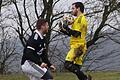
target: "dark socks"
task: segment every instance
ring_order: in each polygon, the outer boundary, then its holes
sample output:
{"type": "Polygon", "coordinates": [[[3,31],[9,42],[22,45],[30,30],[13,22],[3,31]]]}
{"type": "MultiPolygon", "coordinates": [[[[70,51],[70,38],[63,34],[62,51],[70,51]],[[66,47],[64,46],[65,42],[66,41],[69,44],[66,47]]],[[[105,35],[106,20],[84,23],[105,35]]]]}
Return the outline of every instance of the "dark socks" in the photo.
{"type": "Polygon", "coordinates": [[[77,75],[77,76],[79,79],[80,80],[87,80],[87,76],[80,70],[81,68],[81,66],[73,63],[74,62],[66,61],[65,64],[65,68],[77,75]]]}

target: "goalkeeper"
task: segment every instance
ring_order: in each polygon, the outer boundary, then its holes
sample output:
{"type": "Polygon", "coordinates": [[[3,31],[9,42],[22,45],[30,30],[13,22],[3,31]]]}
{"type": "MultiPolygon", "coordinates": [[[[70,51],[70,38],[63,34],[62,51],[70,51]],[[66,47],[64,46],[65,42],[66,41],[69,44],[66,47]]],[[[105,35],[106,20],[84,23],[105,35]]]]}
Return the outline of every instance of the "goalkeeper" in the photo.
{"type": "Polygon", "coordinates": [[[59,25],[61,30],[60,31],[65,34],[69,36],[70,36],[70,49],[66,57],[65,62],[65,68],[77,75],[77,76],[79,79],[80,80],[91,80],[91,76],[88,76],[86,75],[80,70],[82,66],[83,62],[83,58],[85,54],[87,49],[86,46],[86,41],[85,37],[86,39],[87,27],[87,21],[83,13],[84,13],[84,7],[83,3],[79,2],[75,2],[77,3],[73,3],[72,6],[72,14],[77,17],[76,19],[72,21],[73,20],[68,20],[66,17],[64,21],[63,20],[63,25],[61,22],[59,25]],[[73,26],[70,29],[68,26],[69,24],[73,26]]]}

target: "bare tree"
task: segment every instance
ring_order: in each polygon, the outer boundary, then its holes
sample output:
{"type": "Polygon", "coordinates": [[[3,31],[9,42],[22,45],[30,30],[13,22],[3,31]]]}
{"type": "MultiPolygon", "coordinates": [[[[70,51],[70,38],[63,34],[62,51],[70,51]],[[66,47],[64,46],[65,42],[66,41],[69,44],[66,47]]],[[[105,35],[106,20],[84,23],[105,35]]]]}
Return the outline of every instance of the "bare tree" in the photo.
{"type": "Polygon", "coordinates": [[[17,50],[19,46],[17,45],[18,39],[18,37],[14,35],[16,33],[10,28],[9,21],[9,20],[8,20],[11,15],[12,14],[6,14],[6,11],[8,11],[1,8],[3,8],[6,6],[10,5],[10,3],[11,5],[10,0],[1,0],[0,5],[0,9],[1,9],[0,11],[1,12],[0,15],[0,74],[3,74],[8,72],[8,70],[12,70],[10,69],[15,68],[13,66],[17,65],[13,63],[15,62],[16,60],[17,62],[19,57],[20,59],[19,50],[17,50]],[[6,21],[7,19],[8,21],[6,21]]]}
{"type": "MultiPolygon", "coordinates": [[[[42,18],[43,18],[47,19],[50,27],[49,26],[49,31],[47,35],[47,41],[48,45],[47,45],[48,47],[51,33],[51,28],[53,21],[51,18],[53,14],[52,15],[53,5],[53,0],[48,0],[50,1],[44,0],[42,2],[43,4],[43,5],[39,7],[43,7],[42,6],[45,8],[42,8],[42,10],[41,14],[38,14],[37,5],[38,7],[37,3],[38,4],[37,2],[39,1],[35,0],[31,1],[35,3],[33,5],[33,9],[35,12],[34,13],[36,17],[35,21],[33,22],[32,23],[29,16],[31,15],[28,15],[27,10],[30,8],[27,8],[27,2],[29,1],[23,0],[23,5],[25,17],[27,19],[28,27],[25,31],[25,29],[23,25],[24,21],[23,23],[23,17],[21,12],[20,14],[20,11],[18,7],[17,2],[18,1],[14,0],[13,3],[15,6],[18,16],[18,21],[19,27],[18,25],[17,29],[15,28],[16,31],[19,35],[19,37],[24,47],[26,43],[26,37],[25,37],[27,33],[28,35],[28,30],[31,32],[33,32],[34,26],[33,24],[35,23],[37,19],[42,18]]],[[[42,1],[39,2],[40,4],[41,2],[42,1]]]]}
{"type": "Polygon", "coordinates": [[[0,13],[1,15],[1,10],[2,4],[2,0],[0,0],[0,13]]]}
{"type": "MultiPolygon", "coordinates": [[[[109,21],[110,14],[111,14],[119,9],[120,9],[120,2],[119,2],[116,0],[112,1],[114,0],[109,0],[107,1],[109,2],[105,3],[106,0],[97,0],[100,1],[103,5],[102,9],[103,7],[103,12],[101,13],[102,15],[101,19],[102,17],[102,19],[100,23],[94,33],[93,36],[92,40],[88,41],[87,44],[88,47],[92,45],[92,44],[96,44],[94,43],[100,38],[105,36],[103,36],[101,34],[102,31],[101,30],[106,27],[106,23],[108,19],[109,21]]],[[[99,2],[98,1],[98,3],[99,3],[99,2]]],[[[113,18],[113,17],[112,16],[112,18],[113,18]]]]}
{"type": "MultiPolygon", "coordinates": [[[[66,12],[63,10],[59,11],[55,11],[54,9],[56,5],[58,5],[59,2],[61,2],[61,0],[21,0],[23,1],[17,0],[11,0],[10,3],[12,2],[12,4],[13,12],[11,9],[12,15],[13,16],[8,18],[12,21],[13,21],[14,24],[10,26],[18,33],[19,39],[20,39],[23,46],[24,47],[26,43],[27,38],[29,37],[31,33],[33,33],[35,26],[36,21],[40,18],[44,18],[48,20],[49,22],[48,21],[50,28],[49,26],[49,31],[46,38],[47,38],[47,50],[51,51],[50,52],[49,56],[55,57],[62,62],[64,62],[64,60],[63,60],[65,56],[65,52],[60,51],[59,47],[58,49],[57,47],[59,42],[62,41],[63,43],[63,45],[67,46],[67,47],[63,49],[67,49],[68,45],[64,44],[64,39],[68,38],[65,36],[61,36],[58,31],[58,23],[57,23],[60,18],[62,18],[64,13],[70,13],[68,12],[70,11],[66,12]],[[54,46],[49,44],[51,43],[52,45],[54,41],[55,42],[54,46]],[[51,49],[52,47],[52,51],[50,48],[49,50],[49,45],[51,49]],[[59,52],[55,52],[53,50],[55,50],[59,52]],[[60,54],[64,53],[63,55],[60,54]],[[59,59],[58,57],[59,55],[59,59]],[[56,54],[57,53],[59,54],[56,54]]],[[[109,33],[106,32],[106,31],[108,28],[117,29],[119,28],[113,27],[119,25],[118,22],[119,22],[117,16],[119,15],[120,7],[120,2],[117,1],[119,0],[91,0],[86,0],[85,2],[86,8],[85,8],[87,13],[85,15],[87,16],[89,24],[89,29],[91,29],[92,30],[88,32],[87,43],[87,47],[90,48],[90,46],[95,45],[98,43],[96,42],[102,38],[104,38],[107,36],[109,36],[111,38],[109,33]],[[113,18],[115,19],[115,23],[111,25],[111,22],[113,22],[113,18]]]]}
{"type": "MultiPolygon", "coordinates": [[[[8,73],[7,72],[10,68],[11,70],[13,66],[10,66],[14,63],[13,62],[18,60],[19,56],[18,57],[19,54],[16,50],[17,38],[13,38],[11,35],[11,33],[10,35],[5,27],[1,27],[0,30],[1,31],[0,38],[1,36],[0,41],[0,74],[8,73]]],[[[16,65],[15,63],[14,65],[16,65]]]]}

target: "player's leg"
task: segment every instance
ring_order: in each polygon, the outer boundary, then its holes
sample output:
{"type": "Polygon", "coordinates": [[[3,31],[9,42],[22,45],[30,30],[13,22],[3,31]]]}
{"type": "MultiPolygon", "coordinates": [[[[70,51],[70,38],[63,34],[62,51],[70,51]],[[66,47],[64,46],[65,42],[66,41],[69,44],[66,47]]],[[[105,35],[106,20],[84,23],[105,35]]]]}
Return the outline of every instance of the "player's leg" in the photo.
{"type": "Polygon", "coordinates": [[[86,48],[83,48],[82,51],[82,55],[76,57],[76,60],[75,58],[74,63],[79,65],[83,65],[84,55],[85,57],[86,52],[86,48]]]}
{"type": "Polygon", "coordinates": [[[50,71],[48,69],[47,71],[41,78],[41,79],[46,80],[53,80],[53,77],[50,71]]]}
{"type": "Polygon", "coordinates": [[[80,70],[80,66],[75,64],[74,63],[69,61],[65,61],[65,68],[77,75],[77,76],[79,79],[80,80],[87,80],[87,76],[80,70]]]}
{"type": "Polygon", "coordinates": [[[73,48],[71,48],[67,55],[65,60],[68,61],[73,62],[75,57],[75,49],[73,48]]]}
{"type": "Polygon", "coordinates": [[[26,74],[30,80],[42,80],[40,78],[36,77],[31,74],[26,74]]]}
{"type": "MultiPolygon", "coordinates": [[[[74,64],[78,65],[79,66],[79,65],[83,65],[83,60],[84,60],[84,57],[86,53],[86,49],[83,49],[82,53],[83,52],[83,54],[81,56],[76,57],[75,61],[74,61],[74,64]]],[[[87,80],[92,80],[92,77],[90,75],[86,75],[87,76],[87,80]]],[[[84,75],[85,75],[85,74],[84,75]]]]}
{"type": "Polygon", "coordinates": [[[77,75],[77,76],[80,80],[84,80],[87,79],[87,76],[85,75],[84,74],[81,70],[80,72],[80,67],[76,64],[74,64],[74,59],[75,61],[74,57],[75,59],[75,49],[73,48],[71,48],[66,57],[65,66],[65,68],[77,75]]]}

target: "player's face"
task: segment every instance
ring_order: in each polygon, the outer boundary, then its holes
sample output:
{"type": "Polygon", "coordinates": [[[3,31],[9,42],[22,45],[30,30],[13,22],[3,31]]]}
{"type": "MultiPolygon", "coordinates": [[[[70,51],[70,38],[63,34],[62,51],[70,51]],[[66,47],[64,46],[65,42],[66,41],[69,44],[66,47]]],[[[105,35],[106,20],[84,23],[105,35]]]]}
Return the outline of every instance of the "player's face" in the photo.
{"type": "Polygon", "coordinates": [[[44,30],[43,28],[45,34],[49,32],[48,31],[49,26],[47,21],[44,26],[44,30]]]}
{"type": "Polygon", "coordinates": [[[76,5],[72,5],[72,13],[74,16],[78,16],[77,15],[78,12],[76,7],[74,6],[76,5]]]}

